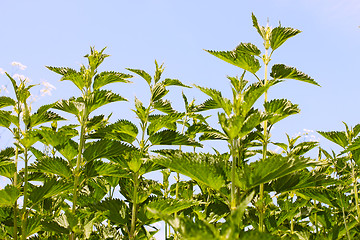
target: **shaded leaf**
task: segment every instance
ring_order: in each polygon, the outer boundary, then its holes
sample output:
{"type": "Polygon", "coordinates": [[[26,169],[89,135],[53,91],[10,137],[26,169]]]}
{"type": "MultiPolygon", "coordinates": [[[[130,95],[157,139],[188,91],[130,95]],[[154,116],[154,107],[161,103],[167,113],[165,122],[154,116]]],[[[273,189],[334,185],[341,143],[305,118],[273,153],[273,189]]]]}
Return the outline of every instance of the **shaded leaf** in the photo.
{"type": "Polygon", "coordinates": [[[164,131],[157,132],[150,136],[148,139],[152,144],[153,145],[179,145],[192,146],[201,147],[203,146],[199,143],[189,138],[183,134],[177,132],[172,130],[162,130],[164,131]]]}

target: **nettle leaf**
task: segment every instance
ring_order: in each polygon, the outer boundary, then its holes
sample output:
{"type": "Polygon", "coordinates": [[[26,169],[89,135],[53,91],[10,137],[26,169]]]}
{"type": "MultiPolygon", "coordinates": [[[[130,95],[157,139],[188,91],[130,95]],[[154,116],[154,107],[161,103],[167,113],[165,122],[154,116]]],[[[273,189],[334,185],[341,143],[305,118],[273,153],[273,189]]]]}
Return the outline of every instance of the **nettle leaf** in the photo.
{"type": "Polygon", "coordinates": [[[162,82],[158,82],[160,83],[155,84],[153,88],[152,86],[151,93],[151,101],[154,102],[158,101],[159,100],[163,97],[169,92],[165,87],[162,82]]]}
{"type": "Polygon", "coordinates": [[[273,66],[270,75],[272,77],[275,79],[292,79],[310,83],[315,85],[320,86],[315,80],[306,74],[296,69],[297,68],[287,66],[283,64],[276,64],[274,65],[273,66]]]}
{"type": "Polygon", "coordinates": [[[65,142],[59,145],[56,145],[55,148],[58,152],[62,154],[70,163],[74,158],[74,157],[78,155],[78,143],[71,139],[70,139],[65,142]]]}
{"type": "Polygon", "coordinates": [[[258,59],[257,59],[252,55],[246,53],[233,51],[219,51],[205,50],[209,53],[231,64],[241,68],[254,74],[261,68],[261,66],[258,59]]]}
{"type": "Polygon", "coordinates": [[[289,100],[285,99],[275,99],[264,103],[264,107],[266,111],[266,113],[270,113],[272,115],[269,120],[270,124],[272,125],[289,116],[295,114],[299,113],[300,111],[297,104],[292,104],[289,100]]]}
{"type": "Polygon", "coordinates": [[[96,90],[92,92],[89,97],[86,101],[89,108],[89,110],[87,111],[91,112],[102,106],[113,102],[122,101],[126,101],[128,100],[119,95],[109,90],[96,90]]]}
{"type": "Polygon", "coordinates": [[[257,19],[253,13],[252,14],[252,19],[253,25],[256,29],[262,38],[266,37],[265,36],[265,28],[263,26],[259,25],[257,19]]]}
{"type": "Polygon", "coordinates": [[[6,127],[6,128],[10,127],[11,123],[18,127],[19,127],[19,119],[18,117],[11,114],[13,112],[9,111],[6,111],[0,110],[0,126],[6,127]]]}
{"type": "Polygon", "coordinates": [[[318,163],[311,159],[302,157],[295,157],[289,158],[278,155],[275,155],[270,157],[263,161],[257,161],[250,164],[249,166],[245,165],[243,176],[246,180],[246,186],[239,186],[246,189],[250,189],[264,183],[267,183],[276,179],[308,167],[314,166],[318,163]]]}
{"type": "Polygon", "coordinates": [[[148,73],[143,70],[134,69],[126,68],[128,70],[138,75],[144,79],[145,79],[148,84],[150,85],[151,83],[152,78],[148,73]]]}
{"type": "Polygon", "coordinates": [[[154,158],[154,161],[159,164],[174,171],[189,177],[215,190],[220,190],[223,186],[224,188],[227,177],[229,169],[226,167],[230,167],[225,164],[223,159],[215,155],[207,154],[199,153],[201,154],[190,153],[172,152],[164,153],[164,157],[154,158]]]}
{"type": "Polygon", "coordinates": [[[7,206],[13,206],[13,205],[18,198],[19,198],[21,194],[19,189],[12,185],[6,185],[5,188],[0,190],[0,207],[7,206]]]}
{"type": "Polygon", "coordinates": [[[223,134],[224,137],[225,135],[219,131],[215,129],[210,127],[209,125],[201,123],[197,123],[188,127],[185,133],[188,136],[192,138],[195,138],[196,134],[199,133],[214,133],[223,134]]]}
{"type": "Polygon", "coordinates": [[[42,138],[41,137],[40,141],[47,145],[56,146],[64,143],[74,137],[78,135],[78,131],[75,129],[71,127],[66,128],[64,127],[60,128],[58,131],[54,131],[52,128],[48,127],[41,127],[41,130],[37,130],[37,134],[38,132],[40,134],[42,138]]]}
{"type": "Polygon", "coordinates": [[[123,119],[121,119],[114,123],[106,126],[106,127],[99,129],[94,133],[89,135],[88,138],[93,139],[97,139],[101,138],[113,140],[124,141],[130,143],[132,143],[136,138],[138,133],[138,129],[135,124],[127,120],[123,119]]]}
{"type": "Polygon", "coordinates": [[[222,96],[222,93],[219,91],[214,89],[208,88],[203,87],[195,85],[195,87],[196,87],[204,93],[206,94],[213,99],[214,102],[219,106],[221,106],[227,115],[230,115],[232,111],[232,104],[230,100],[222,96]]]}
{"type": "Polygon", "coordinates": [[[56,113],[49,111],[46,112],[39,114],[40,113],[36,113],[30,116],[30,119],[31,127],[34,127],[40,124],[41,124],[54,121],[67,120],[56,113]]]}
{"type": "Polygon", "coordinates": [[[153,105],[154,109],[155,109],[168,114],[175,113],[176,111],[172,108],[171,103],[167,100],[163,100],[161,99],[153,103],[153,105]]]}
{"type": "Polygon", "coordinates": [[[249,54],[252,55],[258,56],[262,53],[261,52],[258,48],[258,47],[251,43],[240,43],[235,49],[234,51],[236,52],[249,54]]]}
{"type": "Polygon", "coordinates": [[[57,102],[55,104],[53,108],[56,109],[72,114],[73,114],[79,118],[81,116],[81,112],[85,109],[85,104],[82,102],[75,102],[77,101],[73,98],[72,98],[68,100],[60,100],[57,102]]]}
{"type": "Polygon", "coordinates": [[[89,162],[84,166],[84,170],[83,171],[86,177],[88,178],[92,178],[100,176],[106,176],[121,177],[125,177],[129,175],[129,172],[118,165],[111,163],[106,163],[100,160],[96,160],[89,162]]]}
{"type": "Polygon", "coordinates": [[[191,139],[185,135],[172,130],[165,130],[152,134],[148,139],[152,144],[153,145],[179,145],[192,146],[201,147],[203,146],[199,143],[191,139]]]}
{"type": "MultiPolygon", "coordinates": [[[[193,206],[197,206],[201,203],[196,201],[190,200],[186,200],[180,199],[182,200],[174,199],[161,199],[148,203],[145,207],[151,211],[151,212],[156,211],[166,215],[170,215],[176,212],[189,208],[193,206]]],[[[150,212],[146,213],[149,214],[149,213],[150,212]]]]}
{"type": "Polygon", "coordinates": [[[135,150],[135,148],[125,144],[118,141],[108,140],[98,140],[100,141],[93,142],[88,145],[85,150],[83,154],[83,155],[86,160],[87,161],[91,161],[95,159],[104,158],[108,158],[119,155],[123,154],[127,152],[135,150]]]}
{"type": "Polygon", "coordinates": [[[346,136],[345,132],[341,131],[331,131],[329,132],[317,131],[318,133],[327,139],[335,143],[344,148],[349,144],[348,140],[346,136]]]}
{"type": "Polygon", "coordinates": [[[171,113],[173,114],[161,115],[150,115],[149,118],[150,123],[147,129],[148,133],[148,135],[150,135],[165,127],[171,130],[176,130],[176,121],[184,117],[185,114],[183,113],[171,113]]]}
{"type": "Polygon", "coordinates": [[[166,78],[166,79],[162,81],[162,84],[165,86],[179,86],[188,88],[192,88],[191,87],[184,84],[179,80],[177,79],[172,79],[166,78]]]}
{"type": "Polygon", "coordinates": [[[270,45],[273,50],[277,49],[279,47],[288,39],[302,32],[299,30],[288,27],[282,27],[280,26],[273,29],[272,28],[270,39],[270,45]]]}
{"type": "Polygon", "coordinates": [[[221,105],[216,101],[212,99],[207,99],[206,101],[201,104],[197,105],[193,110],[195,112],[199,112],[209,110],[221,108],[221,105]]]}
{"type": "Polygon", "coordinates": [[[15,164],[11,162],[10,163],[8,162],[4,162],[6,163],[2,162],[4,163],[0,165],[0,176],[3,176],[10,179],[13,178],[16,171],[15,164]]]}
{"type": "Polygon", "coordinates": [[[72,171],[67,161],[59,157],[56,157],[52,158],[47,156],[43,156],[45,157],[40,158],[36,164],[36,169],[39,171],[47,174],[60,176],[66,179],[70,179],[72,176],[72,171]]]}
{"type": "Polygon", "coordinates": [[[272,82],[268,82],[268,84],[264,85],[258,82],[257,82],[250,85],[244,90],[243,95],[244,95],[243,99],[243,103],[241,104],[242,114],[245,115],[247,114],[254,105],[257,100],[274,84],[276,83],[272,82]]]}
{"type": "Polygon", "coordinates": [[[116,82],[129,83],[130,81],[126,79],[128,79],[134,77],[131,75],[122,73],[111,71],[105,71],[107,72],[102,72],[94,77],[93,88],[95,90],[97,90],[102,87],[108,84],[116,82]]]}
{"type": "Polygon", "coordinates": [[[68,80],[72,82],[81,90],[84,88],[85,84],[84,78],[82,74],[73,69],[65,67],[56,67],[46,66],[48,69],[52,71],[61,75],[62,75],[61,81],[68,80]]]}
{"type": "Polygon", "coordinates": [[[130,211],[128,207],[125,202],[125,201],[118,199],[111,199],[107,198],[91,207],[97,210],[98,211],[106,212],[105,213],[108,219],[112,222],[119,225],[126,225],[131,217],[129,213],[130,211]]]}
{"type": "Polygon", "coordinates": [[[1,96],[0,99],[0,108],[6,107],[9,106],[15,106],[16,102],[16,101],[9,97],[3,96],[1,96]]]}
{"type": "Polygon", "coordinates": [[[34,144],[38,141],[40,140],[40,136],[38,132],[33,130],[28,130],[23,135],[23,137],[24,138],[20,139],[20,143],[24,146],[28,148],[34,144]]]}
{"type": "Polygon", "coordinates": [[[34,204],[38,203],[38,202],[50,197],[55,196],[68,191],[72,189],[73,185],[62,181],[58,181],[54,179],[51,179],[44,182],[43,186],[41,186],[33,188],[29,196],[29,198],[32,202],[34,204]]]}

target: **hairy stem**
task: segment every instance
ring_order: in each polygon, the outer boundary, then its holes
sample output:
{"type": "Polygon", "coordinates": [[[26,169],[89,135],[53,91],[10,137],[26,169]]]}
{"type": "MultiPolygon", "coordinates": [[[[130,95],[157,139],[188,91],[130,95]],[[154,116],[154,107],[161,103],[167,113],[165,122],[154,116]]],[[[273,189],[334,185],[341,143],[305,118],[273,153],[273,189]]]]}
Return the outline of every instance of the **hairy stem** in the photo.
{"type": "Polygon", "coordinates": [[[131,223],[130,236],[130,240],[135,240],[136,238],[136,232],[135,234],[136,229],[137,211],[137,199],[138,181],[138,177],[139,177],[137,173],[134,173],[134,187],[133,196],[132,213],[131,223]]]}
{"type": "Polygon", "coordinates": [[[26,240],[27,236],[26,230],[27,226],[27,211],[28,193],[28,154],[26,146],[24,149],[24,160],[25,164],[24,173],[24,181],[23,206],[21,222],[21,229],[22,235],[21,235],[22,240],[26,240]]]}

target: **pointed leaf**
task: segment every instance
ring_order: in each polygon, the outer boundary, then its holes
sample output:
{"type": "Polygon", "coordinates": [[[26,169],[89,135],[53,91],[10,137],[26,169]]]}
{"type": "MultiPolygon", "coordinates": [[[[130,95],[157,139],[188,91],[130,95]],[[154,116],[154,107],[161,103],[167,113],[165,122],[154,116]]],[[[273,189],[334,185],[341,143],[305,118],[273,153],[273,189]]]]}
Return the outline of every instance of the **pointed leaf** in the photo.
{"type": "Polygon", "coordinates": [[[79,118],[81,116],[81,112],[83,111],[85,107],[84,103],[80,102],[76,102],[73,98],[69,100],[59,100],[59,101],[55,103],[54,108],[68,113],[73,114],[79,118]]]}
{"type": "Polygon", "coordinates": [[[5,188],[0,190],[0,207],[7,206],[13,206],[15,202],[20,196],[20,190],[15,187],[16,186],[10,185],[6,185],[5,188]]]}
{"type": "Polygon", "coordinates": [[[161,99],[153,103],[153,105],[154,109],[155,109],[168,114],[175,113],[176,111],[172,108],[171,103],[167,100],[163,100],[161,99]]]}
{"type": "Polygon", "coordinates": [[[192,146],[201,147],[203,146],[199,143],[193,140],[182,134],[172,130],[165,130],[158,132],[150,136],[148,140],[153,144],[151,145],[179,145],[192,146]]]}
{"type": "Polygon", "coordinates": [[[318,133],[327,139],[335,143],[344,148],[347,146],[348,146],[349,143],[347,138],[345,132],[341,131],[331,131],[329,132],[317,131],[318,133]]]}
{"type": "Polygon", "coordinates": [[[38,203],[38,202],[50,197],[66,192],[72,189],[72,184],[67,183],[53,179],[47,181],[42,185],[44,186],[35,187],[31,192],[29,196],[29,198],[32,202],[34,204],[38,203]]]}
{"type": "Polygon", "coordinates": [[[193,111],[195,112],[199,112],[209,110],[220,108],[221,108],[221,105],[216,101],[212,99],[209,99],[207,100],[201,104],[200,104],[196,106],[195,107],[193,111]]]}
{"type": "Polygon", "coordinates": [[[219,106],[221,106],[227,115],[230,115],[232,110],[232,104],[230,100],[226,98],[223,97],[221,92],[217,90],[209,88],[207,88],[195,85],[195,87],[196,87],[204,93],[206,94],[213,99],[214,102],[219,106]]]}
{"type": "Polygon", "coordinates": [[[100,107],[113,102],[122,101],[126,101],[128,100],[119,95],[109,90],[96,90],[92,92],[86,102],[89,108],[88,111],[91,112],[95,110],[100,107]]]}
{"type": "Polygon", "coordinates": [[[163,213],[161,214],[169,215],[191,207],[199,205],[200,203],[196,201],[190,200],[191,201],[187,200],[167,199],[159,199],[161,200],[153,201],[146,205],[146,208],[153,212],[153,211],[157,211],[163,213]]]}
{"type": "Polygon", "coordinates": [[[191,87],[184,84],[179,80],[177,79],[172,79],[166,78],[166,79],[162,81],[162,84],[165,86],[179,86],[188,88],[192,88],[191,87]]]}
{"type": "Polygon", "coordinates": [[[154,133],[163,128],[167,128],[171,130],[176,130],[176,121],[184,117],[185,114],[183,113],[171,113],[173,114],[161,115],[150,115],[149,118],[150,123],[147,130],[148,130],[148,135],[150,135],[154,133]]]}
{"type": "Polygon", "coordinates": [[[93,88],[95,90],[97,90],[102,87],[106,85],[111,83],[118,82],[129,83],[130,81],[126,79],[131,78],[132,78],[132,75],[121,73],[110,71],[111,72],[107,71],[106,72],[102,72],[94,77],[93,88]]]}
{"type": "Polygon", "coordinates": [[[288,27],[282,27],[280,26],[273,29],[272,28],[270,39],[270,44],[272,49],[274,50],[281,46],[286,40],[296,35],[302,31],[288,27]]]}
{"type": "Polygon", "coordinates": [[[82,73],[78,72],[75,70],[70,68],[60,67],[56,67],[46,66],[48,69],[52,71],[61,75],[62,75],[61,81],[68,80],[72,82],[81,90],[85,87],[85,83],[84,76],[83,77],[82,73]]]}
{"type": "Polygon", "coordinates": [[[144,79],[145,79],[148,84],[150,85],[151,83],[152,78],[148,73],[143,70],[134,69],[126,68],[128,70],[138,75],[144,79]]]}
{"type": "Polygon", "coordinates": [[[151,101],[154,102],[158,101],[159,100],[163,97],[169,92],[165,87],[162,82],[156,84],[155,85],[151,90],[151,101]]]}
{"type": "Polygon", "coordinates": [[[270,124],[272,125],[289,116],[295,114],[299,113],[300,111],[297,104],[292,104],[289,100],[285,99],[275,99],[264,103],[264,106],[266,113],[272,114],[269,120],[270,124]]]}
{"type": "Polygon", "coordinates": [[[15,106],[16,102],[12,98],[4,96],[1,96],[0,99],[0,108],[6,107],[9,106],[15,106]]]}
{"type": "Polygon", "coordinates": [[[252,55],[240,52],[230,51],[219,51],[205,50],[209,53],[231,64],[241,68],[254,74],[259,70],[261,66],[260,65],[259,60],[257,59],[252,55]]]}
{"type": "Polygon", "coordinates": [[[293,67],[289,67],[283,64],[276,64],[274,65],[273,66],[270,75],[272,77],[275,79],[292,79],[310,83],[315,85],[320,86],[315,80],[306,74],[300,71],[293,67]]]}
{"type": "Polygon", "coordinates": [[[265,36],[265,29],[264,27],[259,25],[257,19],[253,13],[252,14],[252,19],[253,25],[256,29],[262,38],[266,37],[265,36]]]}
{"type": "Polygon", "coordinates": [[[85,150],[83,154],[83,155],[86,160],[87,161],[91,161],[95,159],[104,158],[108,158],[126,153],[127,152],[132,151],[136,148],[130,147],[130,146],[117,141],[107,140],[102,140],[94,142],[93,142],[88,145],[85,150]]]}
{"type": "Polygon", "coordinates": [[[240,43],[235,49],[234,51],[236,52],[249,54],[252,55],[258,56],[262,53],[261,52],[254,44],[250,43],[240,43]]]}
{"type": "Polygon", "coordinates": [[[54,121],[66,120],[66,119],[55,113],[50,111],[48,111],[41,114],[36,113],[30,116],[30,121],[31,127],[34,127],[40,124],[41,124],[54,121]]]}
{"type": "Polygon", "coordinates": [[[47,156],[42,157],[44,158],[38,159],[36,166],[36,170],[47,174],[60,176],[69,179],[73,176],[72,171],[68,163],[63,159],[59,157],[52,158],[47,156]]]}

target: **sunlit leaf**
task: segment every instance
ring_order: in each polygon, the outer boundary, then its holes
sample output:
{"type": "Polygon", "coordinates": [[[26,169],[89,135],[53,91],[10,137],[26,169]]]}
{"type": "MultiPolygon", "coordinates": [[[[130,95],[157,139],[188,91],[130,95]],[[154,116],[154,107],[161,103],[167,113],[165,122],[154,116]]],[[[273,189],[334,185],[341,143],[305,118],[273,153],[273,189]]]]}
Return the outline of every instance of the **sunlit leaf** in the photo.
{"type": "Polygon", "coordinates": [[[46,181],[45,181],[43,185],[44,186],[35,187],[31,192],[29,196],[29,198],[33,203],[34,204],[46,198],[48,198],[69,191],[73,187],[72,184],[67,183],[53,179],[50,180],[46,181]]]}
{"type": "Polygon", "coordinates": [[[155,109],[168,114],[175,113],[176,111],[172,108],[171,103],[167,100],[163,100],[161,99],[153,103],[153,105],[154,109],[155,109]]]}
{"type": "Polygon", "coordinates": [[[85,85],[84,76],[79,72],[73,69],[65,67],[56,67],[46,66],[48,69],[52,71],[61,75],[62,75],[61,81],[68,80],[72,82],[81,90],[85,87],[85,85]]]}
{"type": "Polygon", "coordinates": [[[296,35],[302,31],[288,27],[282,27],[280,26],[273,29],[272,29],[270,37],[270,44],[272,49],[274,50],[281,46],[286,40],[296,35]]]}
{"type": "Polygon", "coordinates": [[[95,110],[100,107],[113,102],[122,101],[126,101],[128,100],[119,95],[109,90],[96,90],[92,92],[91,93],[86,101],[86,103],[88,107],[88,111],[91,112],[95,110]]]}
{"type": "Polygon", "coordinates": [[[148,73],[143,70],[134,69],[126,68],[128,70],[138,75],[144,79],[145,79],[148,84],[150,85],[151,83],[152,78],[148,73]]]}
{"type": "Polygon", "coordinates": [[[4,96],[1,96],[0,99],[0,108],[6,107],[9,106],[15,106],[16,102],[12,98],[4,96]]]}
{"type": "Polygon", "coordinates": [[[6,206],[13,206],[13,205],[15,202],[20,196],[20,190],[15,187],[16,186],[10,185],[6,185],[5,188],[0,190],[0,205],[1,207],[6,206]]]}
{"type": "Polygon", "coordinates": [[[38,159],[37,163],[36,164],[36,170],[47,174],[60,176],[69,179],[73,176],[72,171],[68,163],[63,159],[59,157],[56,157],[52,158],[47,156],[43,156],[45,157],[38,159]]]}
{"type": "Polygon", "coordinates": [[[179,80],[178,79],[174,79],[166,78],[166,79],[162,81],[162,84],[165,86],[179,86],[188,88],[192,88],[191,87],[184,84],[179,80]]]}
{"type": "Polygon", "coordinates": [[[264,103],[264,106],[266,113],[270,113],[271,115],[270,119],[268,120],[271,125],[272,125],[289,116],[295,114],[299,113],[300,111],[297,104],[292,104],[289,100],[285,99],[275,99],[264,103]]]}
{"type": "Polygon", "coordinates": [[[118,82],[128,83],[131,82],[127,79],[132,78],[132,75],[121,73],[110,71],[105,71],[107,72],[102,72],[94,76],[93,89],[96,90],[106,85],[111,83],[118,82]]]}
{"type": "Polygon", "coordinates": [[[99,141],[93,142],[88,145],[85,150],[83,154],[84,158],[88,161],[101,158],[109,158],[114,156],[123,154],[130,151],[134,150],[136,148],[130,147],[130,146],[120,142],[111,140],[101,140],[99,141]]]}
{"type": "Polygon", "coordinates": [[[315,80],[306,74],[300,71],[293,67],[289,67],[283,64],[276,64],[274,65],[273,66],[270,75],[272,77],[275,79],[292,79],[310,83],[315,85],[320,86],[315,80]]]}
{"type": "Polygon", "coordinates": [[[318,133],[327,139],[335,143],[344,148],[349,144],[349,142],[346,136],[345,132],[341,131],[331,131],[329,132],[317,131],[318,133]]]}
{"type": "Polygon", "coordinates": [[[182,134],[172,130],[162,130],[164,131],[157,132],[150,136],[148,140],[153,144],[151,145],[179,145],[192,146],[201,147],[203,146],[199,143],[193,140],[182,134]]]}
{"type": "Polygon", "coordinates": [[[240,43],[235,49],[234,51],[240,53],[244,53],[252,55],[258,56],[262,53],[261,52],[254,44],[250,43],[240,43]]]}

